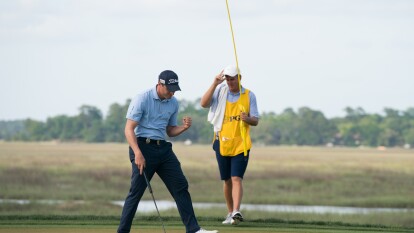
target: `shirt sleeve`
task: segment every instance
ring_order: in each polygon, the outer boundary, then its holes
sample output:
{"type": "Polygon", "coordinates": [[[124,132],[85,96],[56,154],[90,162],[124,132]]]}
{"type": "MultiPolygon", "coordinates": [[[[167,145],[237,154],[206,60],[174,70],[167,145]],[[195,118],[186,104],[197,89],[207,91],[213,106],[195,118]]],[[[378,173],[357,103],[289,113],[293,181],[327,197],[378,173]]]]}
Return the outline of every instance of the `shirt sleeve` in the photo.
{"type": "Polygon", "coordinates": [[[250,109],[250,116],[253,117],[259,118],[259,113],[257,104],[256,97],[254,93],[250,91],[249,93],[250,109]]]}
{"type": "Polygon", "coordinates": [[[140,95],[136,95],[131,101],[126,115],[126,118],[132,120],[136,122],[138,122],[140,121],[143,114],[143,95],[139,94],[140,95]]]}
{"type": "Polygon", "coordinates": [[[169,126],[177,126],[177,119],[179,106],[178,101],[174,98],[173,100],[175,105],[175,109],[169,120],[168,125],[169,126]]]}

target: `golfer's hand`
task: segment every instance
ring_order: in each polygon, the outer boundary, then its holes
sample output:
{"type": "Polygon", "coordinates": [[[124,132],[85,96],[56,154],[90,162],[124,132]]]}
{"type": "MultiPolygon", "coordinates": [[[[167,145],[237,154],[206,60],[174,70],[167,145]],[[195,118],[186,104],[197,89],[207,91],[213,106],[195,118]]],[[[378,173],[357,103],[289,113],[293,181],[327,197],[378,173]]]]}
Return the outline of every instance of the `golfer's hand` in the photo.
{"type": "Polygon", "coordinates": [[[248,114],[246,112],[242,112],[240,113],[241,119],[241,120],[247,123],[247,122],[249,118],[248,114]]]}
{"type": "Polygon", "coordinates": [[[216,86],[222,83],[225,79],[225,77],[223,73],[224,70],[222,70],[219,74],[215,76],[214,82],[214,86],[215,84],[216,86]]]}
{"type": "Polygon", "coordinates": [[[192,121],[191,117],[186,116],[182,118],[184,119],[182,120],[184,129],[187,129],[191,127],[192,121]]]}
{"type": "Polygon", "coordinates": [[[143,171],[146,165],[146,161],[144,157],[140,151],[139,153],[135,153],[135,158],[134,162],[137,166],[139,170],[141,176],[143,171]]]}

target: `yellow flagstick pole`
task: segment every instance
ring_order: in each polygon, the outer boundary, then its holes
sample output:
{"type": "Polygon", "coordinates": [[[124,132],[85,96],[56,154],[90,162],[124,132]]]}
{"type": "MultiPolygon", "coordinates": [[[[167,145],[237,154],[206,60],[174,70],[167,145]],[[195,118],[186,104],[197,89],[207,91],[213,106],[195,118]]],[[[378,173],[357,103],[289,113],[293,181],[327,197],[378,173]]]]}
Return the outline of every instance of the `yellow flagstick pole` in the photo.
{"type": "Polygon", "coordinates": [[[232,37],[232,41],[234,50],[235,57],[237,70],[238,72],[238,77],[239,85],[240,95],[241,93],[241,88],[240,77],[240,73],[238,64],[238,60],[236,47],[234,35],[232,24],[230,13],[228,2],[228,0],[226,0],[227,11],[228,13],[228,17],[230,25],[231,33],[232,37]]]}
{"type": "MultiPolygon", "coordinates": [[[[240,78],[240,72],[238,64],[238,60],[236,47],[233,29],[232,24],[229,7],[228,0],[226,0],[226,2],[228,17],[230,25],[232,40],[234,51],[236,63],[236,66],[238,74],[238,79],[240,95],[239,99],[240,98],[242,97],[242,92],[240,78]]],[[[244,152],[244,156],[247,156],[246,134],[246,128],[243,121],[240,124],[240,128],[241,134],[243,141],[244,152]]],[[[245,112],[245,111],[244,107],[240,104],[239,104],[241,111],[245,112]]]]}

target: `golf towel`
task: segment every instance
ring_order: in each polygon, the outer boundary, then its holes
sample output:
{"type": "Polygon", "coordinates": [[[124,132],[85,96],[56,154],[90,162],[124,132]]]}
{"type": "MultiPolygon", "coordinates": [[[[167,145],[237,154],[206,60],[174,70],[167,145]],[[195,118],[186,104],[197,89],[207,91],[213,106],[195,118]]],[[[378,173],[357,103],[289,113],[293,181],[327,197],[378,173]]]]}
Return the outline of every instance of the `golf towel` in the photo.
{"type": "Polygon", "coordinates": [[[211,108],[214,106],[210,106],[209,112],[208,115],[208,121],[212,124],[214,128],[214,132],[218,132],[221,131],[224,116],[227,98],[228,91],[228,87],[227,85],[223,85],[220,90],[219,92],[218,101],[217,107],[215,109],[211,108]]]}

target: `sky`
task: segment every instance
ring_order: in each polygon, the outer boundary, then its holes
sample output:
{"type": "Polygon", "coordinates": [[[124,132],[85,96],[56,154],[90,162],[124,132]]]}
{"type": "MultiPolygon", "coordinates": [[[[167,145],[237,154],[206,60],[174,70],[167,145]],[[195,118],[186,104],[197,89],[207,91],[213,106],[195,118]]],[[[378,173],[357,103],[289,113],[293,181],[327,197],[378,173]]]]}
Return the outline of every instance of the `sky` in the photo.
{"type": "MultiPolygon", "coordinates": [[[[106,114],[111,104],[117,103],[122,104],[139,93],[155,86],[160,72],[169,69],[177,72],[182,91],[175,93],[176,98],[195,101],[210,87],[215,76],[227,65],[236,63],[225,0],[194,1],[182,0],[1,0],[0,5],[0,120],[17,120],[29,118],[42,121],[60,115],[77,115],[81,105],[95,106],[106,114]]],[[[361,107],[368,113],[383,114],[384,107],[403,111],[414,106],[412,93],[414,88],[414,0],[228,0],[230,10],[243,86],[251,90],[257,97],[259,112],[274,112],[278,114],[287,108],[307,107],[322,112],[328,118],[345,116],[345,107],[361,107]]]]}

